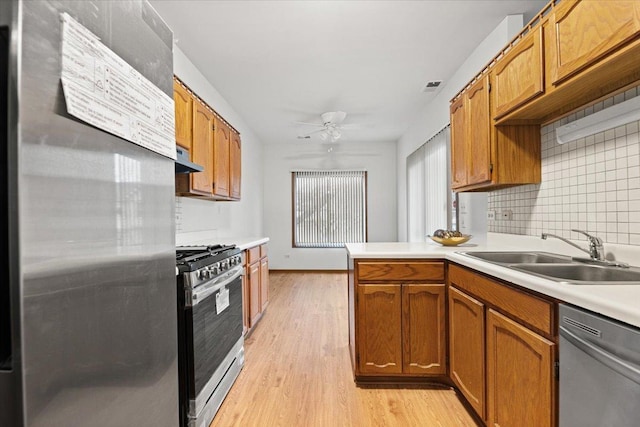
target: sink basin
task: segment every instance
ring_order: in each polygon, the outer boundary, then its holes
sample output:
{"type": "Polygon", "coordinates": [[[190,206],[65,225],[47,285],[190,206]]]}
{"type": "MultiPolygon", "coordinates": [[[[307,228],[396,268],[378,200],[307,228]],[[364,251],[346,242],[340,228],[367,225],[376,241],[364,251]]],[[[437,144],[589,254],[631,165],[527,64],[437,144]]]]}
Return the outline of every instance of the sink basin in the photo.
{"type": "Polygon", "coordinates": [[[533,251],[531,252],[464,252],[465,255],[486,261],[501,264],[538,264],[567,263],[571,263],[571,257],[543,252],[537,252],[533,251]]]}
{"type": "Polygon", "coordinates": [[[586,284],[597,285],[604,284],[608,285],[613,284],[640,284],[640,269],[599,266],[576,263],[572,264],[519,264],[509,265],[510,268],[549,279],[574,284],[586,284]]]}

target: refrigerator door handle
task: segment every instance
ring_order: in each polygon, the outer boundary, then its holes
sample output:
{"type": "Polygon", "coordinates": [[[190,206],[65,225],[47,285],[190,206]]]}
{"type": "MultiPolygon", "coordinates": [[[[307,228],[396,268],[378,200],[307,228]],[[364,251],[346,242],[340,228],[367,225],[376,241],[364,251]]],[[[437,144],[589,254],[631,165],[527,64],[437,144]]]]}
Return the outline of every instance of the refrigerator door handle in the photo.
{"type": "Polygon", "coordinates": [[[563,326],[560,326],[560,335],[566,339],[572,344],[584,352],[610,369],[615,371],[638,384],[640,384],[640,368],[628,361],[624,360],[613,354],[581,338],[563,326]]]}

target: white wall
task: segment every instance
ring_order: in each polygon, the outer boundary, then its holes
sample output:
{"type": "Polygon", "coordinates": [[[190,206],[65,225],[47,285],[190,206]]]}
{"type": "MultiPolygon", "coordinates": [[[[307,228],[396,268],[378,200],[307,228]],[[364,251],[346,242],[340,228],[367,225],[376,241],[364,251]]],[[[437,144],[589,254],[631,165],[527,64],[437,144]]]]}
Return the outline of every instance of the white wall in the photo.
{"type": "Polygon", "coordinates": [[[269,243],[269,263],[271,269],[346,269],[346,253],[344,249],[328,249],[292,248],[292,213],[291,170],[341,169],[367,170],[368,198],[368,241],[396,241],[396,144],[392,142],[386,143],[360,143],[342,142],[336,145],[327,145],[302,141],[298,143],[271,145],[265,147],[264,156],[264,209],[265,233],[271,239],[269,243]],[[333,146],[333,151],[327,152],[333,146]]]}
{"type": "Polygon", "coordinates": [[[216,202],[180,197],[176,197],[176,244],[187,244],[192,240],[211,239],[211,243],[217,243],[217,238],[234,237],[256,237],[263,236],[263,147],[262,143],[233,108],[207,80],[191,61],[179,48],[174,46],[174,73],[188,86],[240,132],[242,141],[242,173],[241,202],[216,202]]]}
{"type": "MultiPolygon", "coordinates": [[[[398,211],[398,240],[407,241],[407,211],[406,188],[406,157],[414,151],[449,123],[449,100],[466,84],[499,52],[523,27],[523,15],[509,15],[501,22],[492,33],[487,36],[454,74],[445,81],[444,86],[432,101],[421,111],[416,115],[416,119],[397,144],[397,167],[398,197],[397,201],[398,211]]],[[[461,202],[466,202],[468,213],[474,216],[474,232],[486,232],[485,212],[486,208],[486,195],[470,197],[461,193],[461,202]],[[475,202],[480,202],[477,208],[475,202]]]]}

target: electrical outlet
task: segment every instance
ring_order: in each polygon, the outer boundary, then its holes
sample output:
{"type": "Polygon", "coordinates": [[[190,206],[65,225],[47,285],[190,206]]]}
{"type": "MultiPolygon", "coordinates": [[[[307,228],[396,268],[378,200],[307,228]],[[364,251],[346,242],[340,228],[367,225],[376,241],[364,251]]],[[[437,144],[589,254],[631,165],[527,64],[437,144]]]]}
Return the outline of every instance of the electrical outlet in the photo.
{"type": "Polygon", "coordinates": [[[502,215],[501,215],[503,220],[512,220],[512,211],[510,210],[504,210],[503,212],[502,210],[502,215]]]}
{"type": "Polygon", "coordinates": [[[496,218],[496,212],[494,211],[487,211],[487,220],[495,220],[496,218]]]}

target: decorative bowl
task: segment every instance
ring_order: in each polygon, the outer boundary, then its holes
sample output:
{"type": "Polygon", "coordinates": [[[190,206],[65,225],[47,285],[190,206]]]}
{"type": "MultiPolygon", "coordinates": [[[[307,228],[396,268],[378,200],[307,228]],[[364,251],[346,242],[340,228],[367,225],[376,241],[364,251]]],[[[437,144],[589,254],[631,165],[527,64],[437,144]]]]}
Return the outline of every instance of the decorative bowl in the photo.
{"type": "Polygon", "coordinates": [[[470,240],[472,236],[470,235],[465,235],[458,237],[454,237],[442,238],[429,235],[428,237],[434,241],[444,246],[456,246],[464,243],[470,240]]]}

